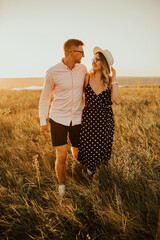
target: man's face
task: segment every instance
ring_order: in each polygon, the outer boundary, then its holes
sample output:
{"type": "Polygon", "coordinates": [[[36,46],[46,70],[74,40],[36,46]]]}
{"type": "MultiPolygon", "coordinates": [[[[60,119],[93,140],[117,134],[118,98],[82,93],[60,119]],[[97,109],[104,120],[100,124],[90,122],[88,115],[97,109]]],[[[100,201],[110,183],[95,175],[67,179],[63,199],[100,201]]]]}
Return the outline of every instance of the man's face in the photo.
{"type": "Polygon", "coordinates": [[[73,46],[72,50],[71,51],[72,56],[74,59],[75,63],[81,63],[82,56],[83,58],[84,56],[84,51],[82,46],[78,46],[77,48],[77,46],[73,46]]]}

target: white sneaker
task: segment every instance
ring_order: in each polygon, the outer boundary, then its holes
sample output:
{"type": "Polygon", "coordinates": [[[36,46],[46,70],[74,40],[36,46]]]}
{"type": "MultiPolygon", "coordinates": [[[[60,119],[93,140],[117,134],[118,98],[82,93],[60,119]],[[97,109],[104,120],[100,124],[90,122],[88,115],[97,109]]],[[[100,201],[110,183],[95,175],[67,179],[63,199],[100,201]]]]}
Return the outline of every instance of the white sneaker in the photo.
{"type": "Polygon", "coordinates": [[[59,194],[60,195],[58,196],[63,197],[65,193],[65,185],[63,183],[61,186],[60,184],[58,188],[59,194]]]}

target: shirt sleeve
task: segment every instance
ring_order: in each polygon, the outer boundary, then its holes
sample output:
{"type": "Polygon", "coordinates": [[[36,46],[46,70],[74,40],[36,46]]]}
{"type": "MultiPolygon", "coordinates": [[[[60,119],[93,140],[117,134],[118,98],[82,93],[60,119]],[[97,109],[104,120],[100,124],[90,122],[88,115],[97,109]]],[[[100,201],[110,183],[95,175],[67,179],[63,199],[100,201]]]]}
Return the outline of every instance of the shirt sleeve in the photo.
{"type": "Polygon", "coordinates": [[[47,71],[45,76],[43,89],[42,92],[39,103],[39,113],[40,123],[41,127],[43,125],[47,125],[46,121],[47,115],[48,117],[48,112],[50,100],[50,96],[52,91],[53,91],[54,87],[54,81],[53,77],[52,77],[50,72],[47,71]]]}
{"type": "Polygon", "coordinates": [[[86,66],[84,64],[84,68],[85,76],[88,72],[86,66]]]}

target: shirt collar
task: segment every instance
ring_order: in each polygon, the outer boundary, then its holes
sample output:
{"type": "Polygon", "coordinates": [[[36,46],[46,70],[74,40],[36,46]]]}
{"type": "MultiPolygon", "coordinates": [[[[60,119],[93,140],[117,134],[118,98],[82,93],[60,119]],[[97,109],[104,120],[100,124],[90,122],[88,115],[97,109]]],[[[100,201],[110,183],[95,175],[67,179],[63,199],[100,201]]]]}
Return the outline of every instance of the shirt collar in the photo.
{"type": "Polygon", "coordinates": [[[77,63],[75,64],[72,70],[66,65],[64,63],[64,57],[63,59],[62,57],[61,62],[66,69],[72,71],[74,68],[75,70],[75,68],[77,65],[77,63]]]}
{"type": "Polygon", "coordinates": [[[69,70],[68,66],[64,64],[64,58],[62,58],[61,61],[62,65],[66,68],[65,69],[69,70]]]}

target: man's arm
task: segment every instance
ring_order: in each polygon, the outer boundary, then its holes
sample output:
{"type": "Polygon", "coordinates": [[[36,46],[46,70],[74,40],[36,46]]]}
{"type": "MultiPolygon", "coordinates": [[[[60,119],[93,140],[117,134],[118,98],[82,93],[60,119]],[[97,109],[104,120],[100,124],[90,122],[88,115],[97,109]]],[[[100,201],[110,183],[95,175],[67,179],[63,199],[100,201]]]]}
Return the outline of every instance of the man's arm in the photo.
{"type": "Polygon", "coordinates": [[[50,102],[50,97],[51,93],[54,88],[54,82],[49,71],[47,71],[45,78],[44,85],[40,99],[39,104],[39,116],[40,120],[41,130],[44,136],[47,137],[48,131],[47,122],[46,124],[46,119],[48,115],[49,104],[50,102]]]}

